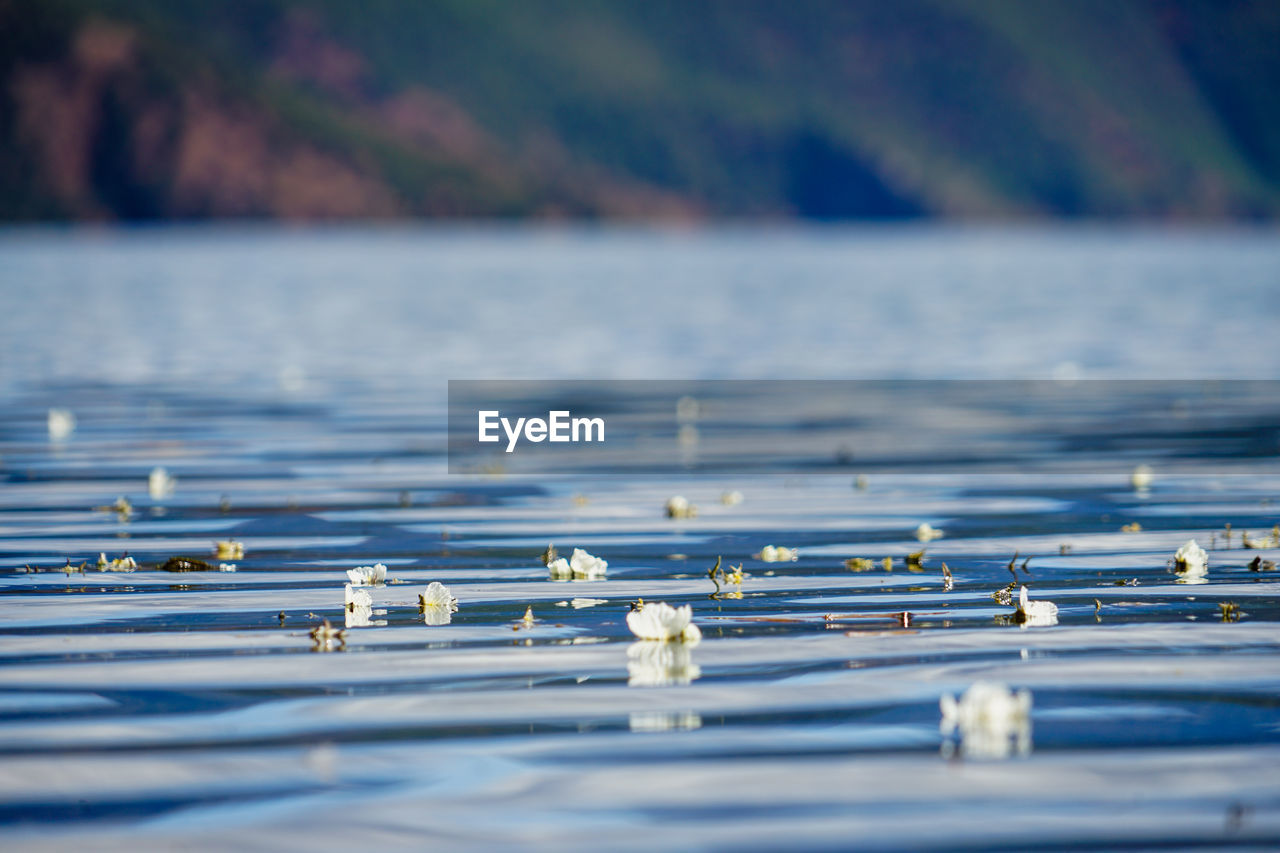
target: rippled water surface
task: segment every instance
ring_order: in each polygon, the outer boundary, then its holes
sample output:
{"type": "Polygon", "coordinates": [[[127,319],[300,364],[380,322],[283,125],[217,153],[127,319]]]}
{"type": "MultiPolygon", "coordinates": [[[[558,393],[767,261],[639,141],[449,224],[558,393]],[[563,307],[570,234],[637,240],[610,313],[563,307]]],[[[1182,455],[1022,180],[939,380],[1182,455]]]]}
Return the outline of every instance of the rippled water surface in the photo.
{"type": "Polygon", "coordinates": [[[0,405],[0,837],[15,848],[400,846],[593,848],[885,848],[1280,844],[1280,588],[1272,530],[1280,516],[1275,407],[1263,407],[1244,450],[1193,473],[1161,474],[1136,491],[1129,472],[944,474],[923,470],[869,475],[859,489],[848,472],[670,478],[449,476],[444,461],[444,379],[496,377],[1203,376],[1275,378],[1280,360],[1272,304],[1280,253],[1269,235],[891,232],[672,235],[633,233],[234,233],[195,231],[93,235],[11,232],[1,239],[0,405]],[[984,680],[1031,692],[1030,715],[1003,725],[947,730],[938,703],[984,680]],[[691,605],[703,639],[696,645],[641,644],[626,627],[628,604],[636,599],[691,605]],[[991,594],[1009,583],[1012,556],[1018,581],[1059,608],[1056,625],[1020,626],[991,594]],[[553,582],[538,559],[548,542],[608,559],[606,579],[553,582]],[[381,561],[389,570],[367,613],[343,608],[345,569],[381,561]],[[459,603],[446,625],[421,613],[417,597],[431,580],[446,583],[459,603]],[[1204,576],[1173,571],[1173,552],[1192,536],[1210,551],[1204,576]],[[333,651],[317,650],[308,632],[323,619],[351,626],[333,651]],[[746,576],[718,597],[706,573],[719,556],[746,576]],[[175,555],[236,565],[236,571],[160,571],[175,555]],[[50,407],[74,411],[76,430],[55,441],[46,424],[50,407]],[[178,478],[171,495],[150,496],[146,477],[156,465],[178,478]],[[670,520],[662,507],[676,493],[698,505],[697,518],[670,520]],[[908,567],[922,521],[945,532],[908,567]],[[97,570],[96,561],[129,553],[137,571],[97,570]],[[215,559],[214,540],[242,542],[243,558],[215,559]],[[796,561],[762,562],[765,545],[796,548],[796,561]]]}

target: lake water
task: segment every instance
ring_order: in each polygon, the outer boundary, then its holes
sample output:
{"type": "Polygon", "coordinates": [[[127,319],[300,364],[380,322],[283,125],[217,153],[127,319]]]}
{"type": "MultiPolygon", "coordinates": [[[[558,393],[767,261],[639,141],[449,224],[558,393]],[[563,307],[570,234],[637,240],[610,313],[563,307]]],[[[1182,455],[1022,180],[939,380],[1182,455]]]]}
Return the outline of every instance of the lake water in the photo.
{"type": "Polygon", "coordinates": [[[416,846],[655,849],[940,848],[1280,844],[1280,574],[1249,563],[1280,560],[1276,408],[1263,400],[1241,446],[1191,473],[1164,471],[1153,443],[1154,482],[1135,490],[1129,469],[961,474],[925,468],[870,474],[858,489],[850,473],[581,476],[448,475],[444,459],[446,379],[1280,378],[1280,243],[1272,231],[885,228],[670,231],[599,229],[195,229],[0,231],[0,840],[20,849],[416,846]],[[939,701],[984,680],[1031,692],[1028,715],[947,731],[939,701]],[[629,602],[690,604],[703,638],[696,646],[637,643],[626,625],[629,602]],[[1057,625],[1021,626],[991,594],[1007,584],[1015,551],[1032,598],[1058,604],[1057,625]],[[549,542],[608,559],[606,579],[553,582],[538,557],[549,542]],[[371,589],[372,613],[344,610],[345,569],[385,563],[392,583],[371,589]],[[417,598],[431,580],[448,584],[459,605],[447,624],[427,624],[417,598]],[[1172,570],[1173,552],[1192,536],[1210,551],[1204,575],[1172,570]],[[308,633],[323,618],[350,625],[343,648],[317,652],[308,633]],[[716,599],[706,573],[719,555],[747,576],[716,599]],[[236,564],[236,572],[157,570],[174,555],[236,564]],[[905,565],[922,521],[942,530],[917,568],[905,565]],[[55,441],[46,425],[50,407],[73,411],[76,430],[55,441]],[[159,465],[178,478],[171,495],[149,495],[147,474],[159,465]],[[670,520],[662,507],[676,493],[698,505],[697,518],[670,520]],[[138,571],[96,570],[98,553],[136,557],[138,571]],[[795,562],[757,559],[768,544],[797,549],[795,562]],[[216,560],[212,542],[241,541],[243,558],[216,560]]]}

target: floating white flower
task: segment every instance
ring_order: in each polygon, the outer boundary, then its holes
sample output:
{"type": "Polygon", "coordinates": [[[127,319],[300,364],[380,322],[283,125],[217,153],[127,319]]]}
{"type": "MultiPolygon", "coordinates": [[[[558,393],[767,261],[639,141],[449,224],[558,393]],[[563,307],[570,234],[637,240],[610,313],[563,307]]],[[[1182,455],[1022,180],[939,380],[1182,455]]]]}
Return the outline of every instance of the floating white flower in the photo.
{"type": "Polygon", "coordinates": [[[915,532],[915,537],[921,542],[928,542],[940,538],[944,535],[943,531],[932,527],[929,523],[925,522],[919,525],[915,532]]]}
{"type": "Polygon", "coordinates": [[[1058,620],[1058,606],[1050,601],[1030,601],[1025,585],[1020,587],[1019,598],[1015,620],[1025,627],[1046,626],[1056,625],[1058,620]]]}
{"type": "Polygon", "coordinates": [[[605,576],[608,566],[607,561],[594,556],[579,548],[574,548],[569,563],[573,577],[578,579],[593,580],[600,579],[605,576]]]}
{"type": "Polygon", "coordinates": [[[384,564],[379,563],[372,566],[360,566],[346,571],[352,585],[359,586],[372,586],[384,584],[386,580],[387,568],[384,564]]]}
{"type": "Polygon", "coordinates": [[[47,414],[47,429],[50,438],[55,441],[63,441],[74,432],[76,425],[75,415],[69,410],[58,408],[50,408],[47,414]]]}
{"type": "Polygon", "coordinates": [[[676,608],[662,602],[641,604],[627,614],[627,625],[635,635],[645,640],[668,641],[681,641],[695,645],[701,638],[701,632],[692,621],[692,609],[690,604],[676,608]]]}
{"type": "Polygon", "coordinates": [[[552,560],[547,565],[552,580],[568,580],[573,578],[573,571],[568,560],[562,557],[552,560]]]}
{"type": "Polygon", "coordinates": [[[1208,556],[1204,549],[1200,547],[1193,537],[1175,552],[1174,559],[1175,570],[1179,573],[1195,577],[1206,575],[1208,556]]]}
{"type": "Polygon", "coordinates": [[[741,491],[734,490],[732,491],[727,491],[721,494],[720,499],[721,503],[726,506],[734,506],[743,502],[744,496],[741,491]]]}
{"type": "Polygon", "coordinates": [[[160,500],[172,494],[176,485],[177,480],[169,475],[166,469],[162,467],[154,467],[150,473],[148,479],[148,489],[150,497],[154,500],[160,500]]]}
{"type": "Polygon", "coordinates": [[[214,546],[215,556],[221,560],[239,559],[244,557],[244,547],[243,543],[232,540],[227,540],[223,541],[215,541],[214,546]]]}
{"type": "Polygon", "coordinates": [[[99,571],[133,571],[137,569],[138,565],[135,559],[127,554],[121,557],[110,560],[107,559],[105,553],[100,553],[96,566],[99,571]]]}
{"type": "Polygon", "coordinates": [[[1000,758],[1008,756],[1014,744],[1020,754],[1028,752],[1030,744],[1030,711],[1033,697],[1025,688],[1015,693],[1001,683],[977,682],[968,689],[959,700],[950,695],[943,695],[940,700],[942,718],[940,728],[944,737],[958,730],[965,754],[977,757],[1000,758]]]}
{"type": "Polygon", "coordinates": [[[1132,471],[1130,480],[1132,488],[1138,491],[1143,491],[1148,489],[1153,481],[1153,469],[1148,465],[1144,464],[1140,464],[1132,471]]]}
{"type": "Polygon", "coordinates": [[[672,643],[649,640],[642,640],[634,643],[627,649],[629,681],[629,686],[663,686],[688,684],[701,676],[701,670],[692,660],[692,643],[672,643]]]}
{"type": "Polygon", "coordinates": [[[684,496],[677,495],[668,499],[665,506],[665,511],[668,518],[677,519],[683,519],[696,517],[697,513],[697,507],[691,504],[684,496]]]}
{"type": "Polygon", "coordinates": [[[439,582],[432,581],[423,593],[419,595],[419,606],[424,615],[424,620],[427,625],[442,625],[451,623],[452,613],[457,611],[457,600],[451,593],[449,588],[439,582]]]}
{"type": "Polygon", "coordinates": [[[228,563],[220,563],[217,569],[221,572],[236,572],[237,568],[236,564],[228,563]]]}
{"type": "Polygon", "coordinates": [[[795,561],[798,557],[798,551],[787,547],[767,545],[758,553],[753,557],[764,562],[780,562],[795,561]]]}
{"type": "Polygon", "coordinates": [[[356,608],[367,608],[372,607],[372,597],[368,591],[362,588],[358,588],[349,583],[344,585],[344,605],[349,610],[356,608]]]}

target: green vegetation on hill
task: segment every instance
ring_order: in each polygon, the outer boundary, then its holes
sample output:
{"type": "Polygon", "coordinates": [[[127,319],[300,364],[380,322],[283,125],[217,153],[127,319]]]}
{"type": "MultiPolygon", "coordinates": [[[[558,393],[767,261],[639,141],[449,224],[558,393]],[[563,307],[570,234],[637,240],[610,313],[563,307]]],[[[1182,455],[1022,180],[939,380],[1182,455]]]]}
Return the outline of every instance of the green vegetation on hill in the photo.
{"type": "Polygon", "coordinates": [[[1198,0],[768,0],[530,0],[364,0],[0,0],[0,218],[19,219],[454,217],[684,218],[1119,217],[1204,219],[1272,218],[1280,208],[1280,3],[1198,0]]]}

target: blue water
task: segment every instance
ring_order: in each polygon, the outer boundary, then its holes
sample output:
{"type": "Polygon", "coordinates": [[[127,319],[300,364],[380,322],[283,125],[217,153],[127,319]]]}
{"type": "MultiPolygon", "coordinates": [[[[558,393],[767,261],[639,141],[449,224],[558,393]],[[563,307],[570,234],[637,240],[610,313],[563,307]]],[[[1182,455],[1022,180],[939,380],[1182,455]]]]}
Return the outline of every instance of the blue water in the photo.
{"type": "MultiPolygon", "coordinates": [[[[1280,556],[1267,537],[1280,516],[1273,452],[1193,475],[1156,469],[1150,488],[1134,490],[1129,471],[871,474],[861,490],[848,474],[641,477],[448,475],[443,451],[447,378],[1279,378],[1280,244],[1269,231],[870,228],[688,231],[509,229],[304,230],[195,228],[125,231],[11,231],[0,234],[0,811],[0,840],[16,849],[417,846],[621,849],[1029,847],[1280,844],[1280,574],[1248,567],[1280,556]],[[1030,716],[996,732],[943,730],[939,700],[980,680],[1031,691],[1030,716]],[[344,625],[344,569],[381,561],[391,577],[336,651],[317,652],[307,632],[324,617],[344,625]],[[691,604],[702,643],[655,649],[636,642],[625,624],[629,601],[691,604]],[[1059,608],[1057,625],[1021,628],[991,594],[1009,582],[1013,552],[1033,558],[1018,580],[1059,608]],[[549,542],[607,558],[607,579],[553,583],[537,557],[549,542]],[[447,583],[460,606],[447,625],[425,625],[416,598],[430,580],[447,583]],[[717,596],[705,573],[719,555],[745,569],[741,595],[717,596]],[[1179,576],[1168,563],[1191,536],[1210,550],[1204,577],[1179,576]],[[176,555],[237,564],[235,572],[163,572],[157,566],[176,555]],[[904,563],[921,521],[943,530],[915,572],[904,563]],[[54,441],[45,424],[51,406],[74,412],[75,432],[54,441]],[[148,495],[147,473],[160,464],[178,479],[171,496],[148,495]],[[696,519],[668,520],[662,507],[676,493],[699,505],[696,519]],[[98,572],[93,563],[128,551],[139,570],[98,572]],[[211,543],[228,537],[244,543],[243,558],[216,560],[211,543]],[[798,549],[794,563],[755,558],[770,543],[798,549]],[[106,509],[123,495],[133,506],[128,516],[106,509]]],[[[1256,447],[1275,433],[1259,422],[1256,447]]]]}

